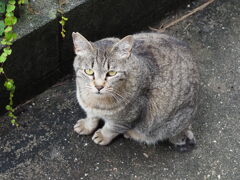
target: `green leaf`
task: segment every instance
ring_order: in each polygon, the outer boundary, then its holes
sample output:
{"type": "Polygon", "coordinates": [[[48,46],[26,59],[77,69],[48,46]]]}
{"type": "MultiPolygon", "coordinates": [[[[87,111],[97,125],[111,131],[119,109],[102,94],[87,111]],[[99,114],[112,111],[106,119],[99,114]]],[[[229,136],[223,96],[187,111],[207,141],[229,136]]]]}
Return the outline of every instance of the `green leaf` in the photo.
{"type": "Polygon", "coordinates": [[[5,11],[5,2],[0,1],[0,13],[4,13],[5,11]]]}
{"type": "Polygon", "coordinates": [[[13,17],[13,25],[17,23],[17,18],[15,17],[13,17]]]}
{"type": "Polygon", "coordinates": [[[69,18],[67,18],[63,16],[62,15],[62,19],[65,21],[69,20],[67,19],[69,18]]]}
{"type": "Polygon", "coordinates": [[[13,39],[16,40],[17,38],[17,34],[15,33],[13,33],[13,39]]]}
{"type": "Polygon", "coordinates": [[[6,42],[6,45],[10,45],[8,46],[12,45],[12,42],[6,42]]]}
{"type": "Polygon", "coordinates": [[[1,44],[6,45],[7,41],[6,43],[6,39],[3,39],[1,42],[1,44]]]}
{"type": "Polygon", "coordinates": [[[4,31],[5,25],[3,20],[0,20],[0,35],[1,37],[4,31]]]}
{"type": "Polygon", "coordinates": [[[8,54],[6,55],[10,55],[12,53],[12,49],[8,48],[4,48],[3,51],[6,53],[8,54]]]}
{"type": "Polygon", "coordinates": [[[5,20],[5,25],[11,25],[9,26],[16,24],[17,20],[17,18],[13,16],[11,17],[6,17],[5,20]]]}
{"type": "Polygon", "coordinates": [[[16,120],[14,119],[12,119],[11,122],[12,125],[15,125],[16,124],[16,120]]]}
{"type": "Polygon", "coordinates": [[[62,20],[58,22],[63,26],[64,26],[65,22],[62,20]]]}
{"type": "Polygon", "coordinates": [[[8,112],[8,116],[11,117],[12,117],[13,113],[12,112],[8,112]]]}
{"type": "Polygon", "coordinates": [[[65,38],[65,36],[64,32],[61,32],[62,37],[65,38]]]}
{"type": "Polygon", "coordinates": [[[10,42],[16,39],[17,35],[16,33],[12,32],[8,32],[6,33],[5,34],[5,38],[7,42],[10,42]]]}
{"type": "Polygon", "coordinates": [[[18,4],[20,5],[24,3],[24,0],[18,0],[18,4]]]}
{"type": "Polygon", "coordinates": [[[12,31],[12,26],[7,26],[4,31],[4,32],[8,32],[12,31]]]}
{"type": "Polygon", "coordinates": [[[14,15],[14,13],[12,12],[8,12],[4,15],[7,17],[13,17],[14,15]]]}
{"type": "Polygon", "coordinates": [[[6,61],[6,57],[1,55],[0,58],[0,63],[4,63],[6,61]]]}
{"type": "Polygon", "coordinates": [[[12,25],[13,19],[13,17],[6,17],[5,20],[4,20],[6,25],[12,25]]]}
{"type": "Polygon", "coordinates": [[[1,66],[0,68],[0,74],[3,74],[4,72],[4,70],[1,66]]]}
{"type": "Polygon", "coordinates": [[[15,10],[15,5],[9,4],[8,3],[6,11],[9,12],[11,12],[15,10]]]}
{"type": "Polygon", "coordinates": [[[4,84],[5,88],[9,91],[13,90],[15,88],[14,85],[14,81],[11,79],[7,79],[9,80],[6,80],[4,84]]]}
{"type": "Polygon", "coordinates": [[[13,5],[17,2],[15,0],[9,0],[8,3],[13,5]]]}
{"type": "Polygon", "coordinates": [[[6,33],[5,32],[5,37],[6,41],[12,41],[10,40],[14,37],[12,37],[12,33],[10,32],[6,33]]]}
{"type": "Polygon", "coordinates": [[[9,111],[13,108],[9,105],[6,105],[5,108],[5,109],[9,111]]]}
{"type": "Polygon", "coordinates": [[[5,52],[3,52],[1,56],[7,57],[9,55],[5,52]]]}

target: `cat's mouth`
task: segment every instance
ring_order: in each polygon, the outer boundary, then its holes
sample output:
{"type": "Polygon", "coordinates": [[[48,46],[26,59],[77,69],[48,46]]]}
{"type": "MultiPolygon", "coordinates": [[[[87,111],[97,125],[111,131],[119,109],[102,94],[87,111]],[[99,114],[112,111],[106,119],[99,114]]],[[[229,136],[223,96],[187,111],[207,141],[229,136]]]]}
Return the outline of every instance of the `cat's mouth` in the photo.
{"type": "Polygon", "coordinates": [[[108,96],[108,93],[99,91],[92,93],[99,97],[102,96],[100,97],[107,96],[108,96]]]}

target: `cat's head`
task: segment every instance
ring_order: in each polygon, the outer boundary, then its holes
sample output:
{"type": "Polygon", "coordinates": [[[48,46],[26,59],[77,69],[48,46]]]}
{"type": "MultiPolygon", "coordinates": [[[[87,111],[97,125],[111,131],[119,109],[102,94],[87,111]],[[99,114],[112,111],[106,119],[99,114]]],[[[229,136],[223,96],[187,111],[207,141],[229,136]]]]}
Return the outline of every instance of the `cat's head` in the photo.
{"type": "Polygon", "coordinates": [[[132,61],[131,52],[133,44],[133,36],[127,36],[120,40],[112,38],[112,39],[100,41],[99,43],[94,43],[90,42],[78,33],[73,33],[72,36],[73,38],[74,48],[76,56],[74,62],[74,67],[76,74],[76,79],[80,89],[80,92],[83,96],[91,98],[112,98],[112,100],[124,100],[129,92],[129,77],[134,70],[132,67],[135,61],[132,61]]]}

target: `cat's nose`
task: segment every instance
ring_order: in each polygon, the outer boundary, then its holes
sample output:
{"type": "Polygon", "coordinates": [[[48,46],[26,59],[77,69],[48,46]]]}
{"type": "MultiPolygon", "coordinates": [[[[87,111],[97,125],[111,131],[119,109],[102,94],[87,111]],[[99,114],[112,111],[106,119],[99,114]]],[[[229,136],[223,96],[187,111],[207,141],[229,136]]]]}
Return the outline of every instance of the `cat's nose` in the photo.
{"type": "Polygon", "coordinates": [[[97,85],[95,86],[98,90],[99,91],[105,87],[101,85],[97,85]]]}

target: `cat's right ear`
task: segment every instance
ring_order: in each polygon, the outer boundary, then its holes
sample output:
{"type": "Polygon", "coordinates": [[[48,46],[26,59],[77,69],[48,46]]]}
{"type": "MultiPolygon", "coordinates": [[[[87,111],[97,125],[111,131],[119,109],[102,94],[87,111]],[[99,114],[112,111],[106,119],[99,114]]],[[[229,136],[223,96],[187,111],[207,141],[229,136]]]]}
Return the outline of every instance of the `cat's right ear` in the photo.
{"type": "Polygon", "coordinates": [[[73,32],[72,35],[74,47],[75,54],[81,56],[85,56],[93,52],[93,48],[94,49],[90,42],[84,37],[79,33],[77,32],[73,32]]]}
{"type": "Polygon", "coordinates": [[[115,44],[113,46],[111,50],[111,51],[118,59],[122,59],[127,58],[130,56],[133,44],[133,36],[131,35],[129,35],[125,37],[115,44]]]}

